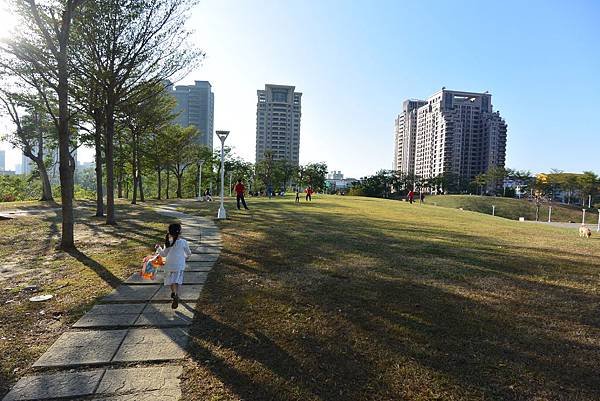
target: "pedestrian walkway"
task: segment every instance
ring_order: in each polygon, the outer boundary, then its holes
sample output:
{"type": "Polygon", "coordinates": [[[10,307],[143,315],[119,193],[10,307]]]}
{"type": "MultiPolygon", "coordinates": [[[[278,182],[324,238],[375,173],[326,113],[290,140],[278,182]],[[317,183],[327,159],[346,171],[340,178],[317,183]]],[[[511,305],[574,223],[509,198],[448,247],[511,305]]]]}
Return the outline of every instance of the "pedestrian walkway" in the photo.
{"type": "Polygon", "coordinates": [[[23,377],[2,400],[11,401],[77,399],[112,401],[177,401],[181,395],[179,380],[182,370],[177,361],[185,358],[188,339],[188,329],[192,322],[196,303],[209,273],[218,258],[221,248],[221,239],[217,228],[211,220],[178,212],[171,207],[167,206],[156,209],[158,213],[181,221],[183,228],[183,237],[187,239],[193,254],[188,261],[184,274],[184,283],[181,288],[179,309],[171,309],[170,290],[162,285],[162,273],[154,281],[142,280],[138,273],[134,274],[110,294],[103,298],[52,345],[33,365],[38,374],[23,377]]]}

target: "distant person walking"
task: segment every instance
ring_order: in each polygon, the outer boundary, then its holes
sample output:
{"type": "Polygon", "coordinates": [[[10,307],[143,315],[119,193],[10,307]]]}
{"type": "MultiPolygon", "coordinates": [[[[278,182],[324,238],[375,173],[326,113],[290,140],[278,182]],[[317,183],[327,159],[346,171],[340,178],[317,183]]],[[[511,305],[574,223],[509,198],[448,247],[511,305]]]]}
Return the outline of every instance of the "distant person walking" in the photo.
{"type": "Polygon", "coordinates": [[[412,204],[414,200],[414,191],[412,190],[410,190],[408,194],[408,200],[410,204],[412,204]]]}
{"type": "Polygon", "coordinates": [[[305,200],[308,201],[312,201],[312,195],[314,192],[311,186],[308,186],[305,190],[306,195],[305,200]]]}
{"type": "Polygon", "coordinates": [[[423,204],[425,200],[425,194],[424,192],[420,192],[419,198],[420,200],[420,204],[423,204]]]}
{"type": "Polygon", "coordinates": [[[205,200],[208,201],[213,201],[211,194],[210,189],[207,188],[205,192],[205,200]]]}
{"type": "Polygon", "coordinates": [[[238,179],[237,183],[234,188],[234,189],[236,193],[237,207],[239,211],[240,209],[240,200],[246,210],[249,210],[246,204],[244,197],[245,187],[242,183],[241,179],[238,179]]]}
{"type": "Polygon", "coordinates": [[[296,194],[295,203],[299,203],[300,201],[299,188],[296,188],[296,194]]]}

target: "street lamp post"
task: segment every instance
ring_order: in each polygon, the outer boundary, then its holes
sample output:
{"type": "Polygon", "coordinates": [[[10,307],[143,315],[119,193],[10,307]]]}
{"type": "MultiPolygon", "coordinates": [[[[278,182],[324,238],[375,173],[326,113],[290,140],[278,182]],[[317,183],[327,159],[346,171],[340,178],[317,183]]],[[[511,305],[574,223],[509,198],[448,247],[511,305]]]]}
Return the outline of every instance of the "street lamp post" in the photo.
{"type": "Polygon", "coordinates": [[[202,201],[203,200],[202,191],[201,181],[202,171],[202,167],[204,162],[205,161],[201,159],[198,163],[199,169],[198,188],[198,201],[202,201]]]}
{"type": "Polygon", "coordinates": [[[216,135],[217,135],[221,142],[221,177],[220,202],[220,206],[217,217],[219,219],[226,219],[226,212],[224,206],[224,143],[226,139],[230,132],[228,131],[216,131],[216,135]]]}

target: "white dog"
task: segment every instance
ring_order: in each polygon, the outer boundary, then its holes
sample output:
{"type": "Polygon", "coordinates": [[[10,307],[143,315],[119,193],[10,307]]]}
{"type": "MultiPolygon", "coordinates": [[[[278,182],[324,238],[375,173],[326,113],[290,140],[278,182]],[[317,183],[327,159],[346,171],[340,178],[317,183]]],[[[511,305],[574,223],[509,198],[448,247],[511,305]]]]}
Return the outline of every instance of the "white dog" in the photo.
{"type": "Polygon", "coordinates": [[[590,238],[592,234],[591,229],[582,224],[579,229],[579,236],[582,237],[590,238]]]}

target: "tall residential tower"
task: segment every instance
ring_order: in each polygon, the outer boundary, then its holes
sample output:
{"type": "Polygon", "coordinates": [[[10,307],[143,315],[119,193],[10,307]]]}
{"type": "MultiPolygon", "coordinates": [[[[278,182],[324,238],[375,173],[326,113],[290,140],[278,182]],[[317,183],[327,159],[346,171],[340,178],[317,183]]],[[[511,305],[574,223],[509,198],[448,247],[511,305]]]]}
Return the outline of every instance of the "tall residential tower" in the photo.
{"type": "Polygon", "coordinates": [[[214,96],[210,82],[206,81],[195,81],[195,85],[180,85],[170,89],[170,93],[174,96],[177,101],[175,111],[179,114],[175,122],[184,127],[192,125],[196,127],[200,132],[200,144],[207,146],[212,150],[213,146],[214,122],[214,96]]]}
{"type": "Polygon", "coordinates": [[[274,160],[286,160],[297,166],[299,162],[300,128],[301,110],[301,99],[302,93],[296,92],[294,86],[275,85],[267,84],[264,90],[258,90],[256,133],[256,162],[264,160],[266,151],[272,152],[274,160]]]}
{"type": "Polygon", "coordinates": [[[470,183],[477,174],[484,173],[492,166],[504,167],[505,161],[507,126],[499,114],[492,109],[491,94],[447,90],[443,88],[426,100],[411,100],[403,102],[403,111],[396,119],[394,159],[394,168],[406,173],[411,173],[424,178],[430,178],[449,173],[455,176],[464,184],[470,183]]]}

